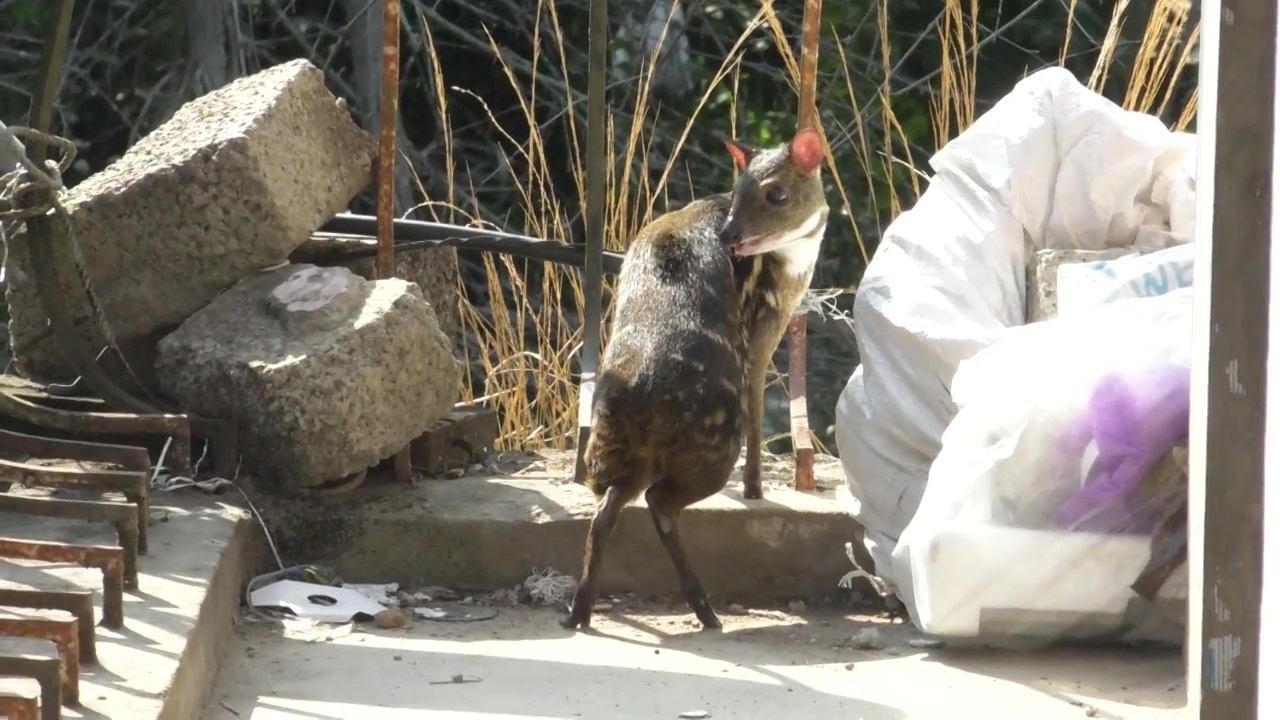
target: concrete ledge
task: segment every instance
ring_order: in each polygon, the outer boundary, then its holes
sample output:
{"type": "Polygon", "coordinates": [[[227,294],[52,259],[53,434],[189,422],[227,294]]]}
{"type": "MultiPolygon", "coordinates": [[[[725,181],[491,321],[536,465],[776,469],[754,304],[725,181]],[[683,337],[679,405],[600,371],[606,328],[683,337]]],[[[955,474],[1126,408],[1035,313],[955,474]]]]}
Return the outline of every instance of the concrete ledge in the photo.
{"type": "MultiPolygon", "coordinates": [[[[151,553],[140,558],[139,591],[125,594],[124,627],[121,632],[95,627],[99,663],[81,667],[81,708],[64,708],[62,717],[186,720],[199,717],[210,695],[238,610],[248,551],[255,532],[247,512],[215,498],[186,490],[175,494],[152,496],[151,553]]],[[[101,619],[101,577],[99,572],[77,567],[0,559],[0,586],[51,589],[87,588],[95,592],[95,619],[101,619]]],[[[0,513],[0,526],[6,536],[80,543],[115,543],[114,530],[105,523],[88,523],[0,513]]]]}
{"type": "MultiPolygon", "coordinates": [[[[584,543],[595,502],[589,491],[568,481],[574,459],[567,453],[544,453],[535,459],[506,464],[505,472],[465,477],[454,480],[424,480],[411,489],[378,484],[326,501],[273,501],[268,520],[287,560],[330,563],[346,581],[437,585],[478,590],[506,588],[525,580],[534,568],[550,567],[575,576],[580,574],[584,543]]],[[[721,599],[765,599],[831,596],[839,578],[850,569],[842,545],[854,538],[858,528],[836,499],[834,489],[843,480],[837,459],[819,460],[820,493],[797,493],[786,487],[791,471],[790,460],[779,458],[770,462],[763,501],[743,501],[737,476],[726,491],[685,510],[680,527],[690,558],[709,593],[721,599]]],[[[666,594],[679,592],[674,570],[658,539],[643,503],[626,508],[606,552],[601,591],[666,594]]]]}

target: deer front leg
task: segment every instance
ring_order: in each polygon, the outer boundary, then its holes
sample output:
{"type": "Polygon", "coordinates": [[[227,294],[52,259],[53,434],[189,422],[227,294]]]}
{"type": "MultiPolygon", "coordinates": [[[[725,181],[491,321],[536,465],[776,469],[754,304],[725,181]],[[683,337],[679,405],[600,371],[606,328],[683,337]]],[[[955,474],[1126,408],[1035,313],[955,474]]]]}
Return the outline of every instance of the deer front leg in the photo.
{"type": "Polygon", "coordinates": [[[743,474],[743,495],[745,499],[762,499],[761,464],[764,408],[764,396],[769,358],[769,353],[758,352],[753,347],[747,370],[746,435],[746,459],[743,474]]]}

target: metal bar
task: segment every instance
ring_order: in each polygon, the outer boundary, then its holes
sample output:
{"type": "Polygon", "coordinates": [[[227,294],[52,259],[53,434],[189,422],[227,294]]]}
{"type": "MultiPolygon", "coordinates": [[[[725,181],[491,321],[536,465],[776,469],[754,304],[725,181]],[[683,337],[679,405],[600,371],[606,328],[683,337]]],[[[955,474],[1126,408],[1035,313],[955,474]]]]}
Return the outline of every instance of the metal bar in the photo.
{"type": "Polygon", "coordinates": [[[29,589],[0,588],[0,606],[17,608],[58,610],[69,613],[77,619],[77,628],[81,663],[90,664],[97,662],[96,647],[96,639],[94,631],[94,615],[93,592],[85,590],[53,591],[29,589]]]}
{"type": "MultiPolygon", "coordinates": [[[[138,554],[143,555],[148,552],[147,529],[149,514],[149,477],[146,472],[99,470],[84,470],[76,468],[50,467],[4,460],[0,460],[0,482],[8,481],[31,487],[86,490],[98,490],[122,493],[135,509],[137,545],[138,554]]],[[[115,516],[113,511],[93,519],[109,519],[115,516]]],[[[117,503],[101,503],[108,506],[119,507],[117,503]]],[[[6,446],[0,440],[0,449],[6,446]]],[[[59,498],[52,502],[62,502],[59,498]]]]}
{"type": "Polygon", "coordinates": [[[1276,533],[1265,531],[1264,520],[1277,501],[1267,489],[1270,444],[1276,429],[1268,411],[1270,346],[1272,265],[1277,241],[1275,169],[1277,28],[1280,16],[1276,3],[1223,0],[1204,4],[1205,42],[1201,81],[1204,115],[1201,120],[1200,193],[1197,245],[1191,419],[1189,528],[1193,536],[1189,580],[1191,603],[1188,706],[1198,718],[1244,720],[1273,715],[1260,707],[1274,704],[1274,687],[1261,676],[1265,640],[1275,640],[1273,627],[1262,621],[1263,594],[1276,533]]]}
{"type": "Polygon", "coordinates": [[[116,529],[118,545],[124,550],[124,583],[133,590],[138,586],[138,521],[137,506],[130,504],[110,502],[60,499],[7,494],[0,496],[0,512],[11,512],[23,514],[67,519],[108,521],[116,529]]]}
{"type": "MultiPolygon", "coordinates": [[[[811,492],[816,486],[814,475],[814,453],[807,409],[807,317],[801,313],[791,319],[788,329],[790,343],[788,376],[789,386],[791,436],[795,461],[794,489],[811,492]]],[[[821,0],[806,0],[803,21],[799,90],[798,129],[816,128],[818,124],[816,114],[816,81],[822,5],[821,0]]]]}
{"type": "MultiPolygon", "coordinates": [[[[395,244],[396,253],[438,247],[453,247],[463,250],[499,253],[575,267],[584,267],[586,256],[583,247],[570,245],[557,240],[550,240],[515,234],[447,224],[403,219],[394,219],[394,236],[401,241],[395,244]]],[[[377,239],[376,217],[341,213],[332,218],[321,228],[320,233],[377,239]]],[[[615,274],[620,272],[623,254],[611,251],[603,251],[602,258],[604,273],[615,274]]],[[[376,246],[349,250],[336,259],[343,260],[376,256],[376,246]]]]}
{"type": "Polygon", "coordinates": [[[66,704],[75,705],[79,703],[80,654],[77,618],[70,616],[61,618],[0,615],[0,637],[43,639],[54,643],[58,650],[63,700],[66,704]]]}
{"type": "MultiPolygon", "coordinates": [[[[0,558],[21,559],[50,563],[75,563],[87,568],[98,568],[103,574],[103,614],[101,626],[117,630],[123,628],[123,593],[126,585],[124,573],[124,549],[117,546],[95,545],[76,545],[44,541],[25,540],[0,537],[0,558]]],[[[135,581],[130,590],[138,589],[135,581]]]]}
{"type": "Polygon", "coordinates": [[[32,693],[16,688],[10,689],[0,684],[0,717],[9,720],[36,720],[39,707],[39,692],[32,693]]]}
{"type": "Polygon", "coordinates": [[[577,450],[574,479],[577,483],[585,482],[585,450],[589,438],[600,346],[600,327],[602,318],[604,227],[607,179],[606,175],[607,129],[606,124],[607,104],[605,78],[607,50],[609,33],[607,0],[591,0],[589,12],[589,37],[588,60],[585,223],[586,245],[583,279],[584,307],[577,450]]]}
{"type": "MultiPolygon", "coordinates": [[[[375,278],[394,278],[394,241],[396,156],[397,150],[396,134],[398,117],[400,58],[400,28],[401,0],[383,0],[383,44],[378,143],[377,204],[377,253],[375,259],[375,278]]],[[[408,484],[413,479],[408,445],[395,453],[393,467],[397,483],[408,484]]]]}
{"type": "Polygon", "coordinates": [[[76,435],[102,435],[117,436],[158,435],[171,437],[173,441],[170,457],[171,465],[184,474],[191,474],[190,427],[188,417],[177,414],[148,414],[75,412],[45,407],[12,394],[0,392],[0,414],[34,427],[56,430],[76,435]]]}
{"type": "Polygon", "coordinates": [[[400,22],[400,0],[383,0],[383,48],[378,137],[378,164],[376,196],[377,208],[377,251],[374,272],[378,278],[394,277],[394,247],[396,136],[396,121],[398,114],[400,22]]]}
{"type": "Polygon", "coordinates": [[[41,720],[60,720],[63,701],[61,677],[61,664],[56,645],[46,640],[0,637],[0,676],[28,677],[38,681],[41,691],[41,720]]]}
{"type": "Polygon", "coordinates": [[[150,459],[146,450],[140,447],[49,438],[30,435],[0,429],[0,447],[35,457],[109,463],[121,466],[129,471],[147,473],[150,469],[150,459]]]}

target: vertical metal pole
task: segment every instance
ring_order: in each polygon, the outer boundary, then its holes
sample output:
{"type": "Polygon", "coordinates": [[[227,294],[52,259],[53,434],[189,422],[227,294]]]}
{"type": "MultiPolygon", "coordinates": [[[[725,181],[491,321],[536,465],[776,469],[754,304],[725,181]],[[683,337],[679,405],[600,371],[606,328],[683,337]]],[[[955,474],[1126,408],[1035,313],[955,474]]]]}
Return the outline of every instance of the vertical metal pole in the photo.
{"type": "Polygon", "coordinates": [[[1263,667],[1275,659],[1273,611],[1263,609],[1274,599],[1274,577],[1266,578],[1266,566],[1274,563],[1275,528],[1264,528],[1269,513],[1274,521],[1276,498],[1264,486],[1275,478],[1269,443],[1274,437],[1267,407],[1273,381],[1268,372],[1277,360],[1269,339],[1273,332],[1272,268],[1277,236],[1275,143],[1280,117],[1277,105],[1277,39],[1280,17],[1276,4],[1223,0],[1202,4],[1201,97],[1197,131],[1200,143],[1194,303],[1190,490],[1189,515],[1189,609],[1188,706],[1195,718],[1245,720],[1276,715],[1274,707],[1262,709],[1276,698],[1263,667]]]}
{"type": "Polygon", "coordinates": [[[394,277],[394,243],[396,140],[396,119],[398,115],[400,18],[400,0],[383,0],[383,55],[378,137],[378,165],[376,183],[377,247],[375,274],[379,279],[394,277]]]}
{"type": "MultiPolygon", "coordinates": [[[[383,48],[378,137],[378,164],[376,182],[376,201],[377,249],[375,260],[375,278],[382,279],[394,277],[394,230],[395,208],[396,135],[399,97],[400,25],[401,0],[383,0],[383,48]]],[[[412,479],[411,457],[407,445],[394,455],[394,477],[397,482],[408,484],[412,479]]]]}
{"type": "Polygon", "coordinates": [[[579,411],[579,425],[575,482],[585,482],[584,453],[589,436],[600,346],[600,329],[602,310],[603,243],[606,178],[606,125],[605,69],[609,27],[607,0],[591,0],[589,27],[586,183],[585,214],[586,248],[583,282],[584,308],[579,411]]]}
{"type": "MultiPolygon", "coordinates": [[[[814,476],[814,455],[807,410],[806,356],[807,352],[807,318],[802,314],[794,317],[789,323],[789,385],[791,433],[795,463],[794,489],[804,491],[814,490],[816,484],[814,476]]],[[[798,129],[816,128],[816,81],[822,5],[821,0],[806,0],[803,21],[799,88],[798,129]]]]}

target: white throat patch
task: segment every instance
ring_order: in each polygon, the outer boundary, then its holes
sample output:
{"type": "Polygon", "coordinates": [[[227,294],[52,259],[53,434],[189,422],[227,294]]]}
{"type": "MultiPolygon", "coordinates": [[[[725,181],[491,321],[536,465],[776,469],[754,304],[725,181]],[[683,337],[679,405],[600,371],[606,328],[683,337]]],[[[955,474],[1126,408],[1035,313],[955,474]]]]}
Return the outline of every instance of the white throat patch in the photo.
{"type": "Polygon", "coordinates": [[[793,277],[806,277],[812,274],[821,250],[821,242],[825,233],[829,208],[824,206],[815,212],[793,231],[777,238],[769,244],[776,248],[773,252],[783,260],[785,271],[793,277]]]}

